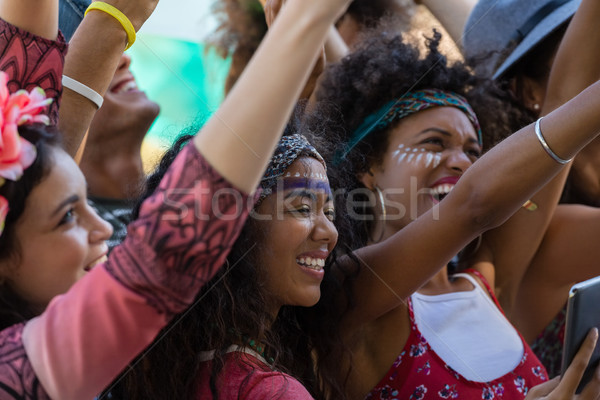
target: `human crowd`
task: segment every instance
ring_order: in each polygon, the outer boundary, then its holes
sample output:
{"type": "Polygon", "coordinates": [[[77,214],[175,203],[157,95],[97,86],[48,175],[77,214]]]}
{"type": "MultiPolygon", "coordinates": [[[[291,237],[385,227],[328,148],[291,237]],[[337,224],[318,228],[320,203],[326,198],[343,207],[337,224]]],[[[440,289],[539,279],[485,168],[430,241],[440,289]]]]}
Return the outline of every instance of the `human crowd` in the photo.
{"type": "Polygon", "coordinates": [[[600,367],[579,393],[575,393],[598,340],[598,329],[591,329],[570,365],[561,366],[567,302],[571,285],[599,275],[600,191],[600,65],[598,61],[600,2],[591,0],[216,0],[212,7],[220,23],[209,44],[231,60],[224,101],[210,118],[189,127],[165,153],[153,173],[145,176],[140,155],[140,145],[160,109],[137,85],[125,50],[135,44],[136,33],[156,8],[158,0],[0,0],[0,399],[340,399],[600,399],[600,367]],[[433,14],[444,30],[410,26],[417,11],[433,14]],[[451,55],[441,41],[450,39],[457,44],[451,55]]]}

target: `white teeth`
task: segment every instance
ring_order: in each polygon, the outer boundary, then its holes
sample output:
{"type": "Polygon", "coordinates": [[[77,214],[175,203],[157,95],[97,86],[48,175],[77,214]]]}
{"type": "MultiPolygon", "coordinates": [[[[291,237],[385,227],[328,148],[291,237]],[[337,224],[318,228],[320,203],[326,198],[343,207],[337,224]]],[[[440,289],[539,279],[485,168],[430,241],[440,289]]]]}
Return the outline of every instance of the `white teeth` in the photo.
{"type": "Polygon", "coordinates": [[[300,258],[296,259],[296,262],[301,265],[305,267],[319,271],[322,270],[325,265],[325,259],[317,258],[305,257],[307,258],[300,258]]]}
{"type": "Polygon", "coordinates": [[[450,193],[454,187],[454,185],[450,184],[443,184],[435,187],[431,189],[433,195],[444,195],[450,193]]]}
{"type": "Polygon", "coordinates": [[[119,88],[118,93],[128,92],[129,91],[136,90],[138,89],[137,85],[135,81],[129,81],[123,85],[119,88]]]}

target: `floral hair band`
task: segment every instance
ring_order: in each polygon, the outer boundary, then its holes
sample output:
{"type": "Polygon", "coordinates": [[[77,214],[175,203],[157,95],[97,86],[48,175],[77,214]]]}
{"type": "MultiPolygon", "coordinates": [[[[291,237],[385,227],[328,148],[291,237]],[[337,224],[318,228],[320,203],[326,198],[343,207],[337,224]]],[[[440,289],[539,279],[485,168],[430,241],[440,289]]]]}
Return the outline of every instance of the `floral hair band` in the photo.
{"type": "MultiPolygon", "coordinates": [[[[20,90],[11,94],[8,89],[8,75],[0,70],[0,187],[8,180],[17,181],[21,178],[25,170],[35,161],[37,154],[35,146],[18,134],[18,127],[25,124],[41,123],[47,125],[49,124],[49,117],[41,113],[53,100],[46,98],[44,90],[38,87],[30,91],[20,90]]],[[[0,236],[4,229],[5,220],[9,210],[8,200],[0,194],[0,236]]]]}

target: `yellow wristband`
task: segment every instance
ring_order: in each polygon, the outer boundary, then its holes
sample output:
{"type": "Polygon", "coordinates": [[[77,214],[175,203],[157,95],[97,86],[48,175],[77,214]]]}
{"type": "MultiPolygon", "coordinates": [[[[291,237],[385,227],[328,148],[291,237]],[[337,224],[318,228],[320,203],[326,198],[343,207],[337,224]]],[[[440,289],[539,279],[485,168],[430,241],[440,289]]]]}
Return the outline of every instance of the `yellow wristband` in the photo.
{"type": "Polygon", "coordinates": [[[105,12],[113,17],[121,24],[127,35],[128,41],[127,45],[125,50],[129,49],[134,43],[136,39],[136,33],[134,28],[131,22],[128,17],[115,7],[107,3],[100,1],[93,1],[89,6],[85,12],[84,17],[91,10],[99,10],[105,12]]]}

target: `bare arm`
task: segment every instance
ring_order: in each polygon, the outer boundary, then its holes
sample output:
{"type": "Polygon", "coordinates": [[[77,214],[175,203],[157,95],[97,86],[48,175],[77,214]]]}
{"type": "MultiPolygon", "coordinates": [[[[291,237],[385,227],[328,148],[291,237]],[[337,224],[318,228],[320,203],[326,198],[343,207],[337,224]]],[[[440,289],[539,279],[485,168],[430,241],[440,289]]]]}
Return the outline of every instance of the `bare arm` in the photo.
{"type": "MultiPolygon", "coordinates": [[[[403,300],[417,289],[444,266],[463,247],[480,234],[503,223],[520,208],[522,204],[542,187],[561,170],[562,166],[552,160],[539,144],[531,124],[512,135],[487,153],[466,172],[453,190],[439,205],[439,217],[435,216],[435,208],[429,211],[382,243],[366,247],[355,252],[368,268],[363,268],[355,286],[356,298],[360,300],[356,308],[346,316],[346,326],[358,325],[375,319],[401,304],[403,300]]],[[[555,152],[564,158],[572,157],[600,132],[600,117],[595,110],[600,104],[600,82],[587,89],[574,99],[547,116],[542,125],[545,138],[555,152]]]]}
{"type": "Polygon", "coordinates": [[[195,140],[197,147],[213,166],[234,185],[248,192],[254,191],[304,85],[322,47],[329,28],[346,7],[350,0],[288,0],[239,80],[216,113],[207,123],[195,140]]]}
{"type": "Polygon", "coordinates": [[[425,5],[435,17],[443,26],[457,45],[462,45],[462,33],[467,19],[472,9],[478,0],[421,0],[416,2],[425,5]]]}
{"type": "Polygon", "coordinates": [[[2,0],[0,3],[0,17],[11,24],[41,37],[52,40],[56,39],[58,32],[58,0],[2,0]]]}
{"type": "MultiPolygon", "coordinates": [[[[496,285],[500,301],[509,317],[515,304],[515,300],[523,275],[536,257],[544,257],[538,249],[558,203],[569,169],[565,168],[562,172],[531,199],[538,207],[536,211],[530,212],[522,209],[505,224],[499,228],[485,235],[485,243],[490,247],[493,254],[493,263],[496,268],[496,285]]],[[[590,55],[600,49],[600,34],[595,27],[595,23],[600,15],[600,2],[584,0],[566,32],[553,63],[541,115],[549,113],[575,96],[589,85],[600,79],[600,63],[590,55]]],[[[567,251],[574,260],[578,256],[565,246],[555,243],[555,250],[567,251]]],[[[563,268],[564,283],[571,282],[570,271],[563,268]]]]}
{"type": "MultiPolygon", "coordinates": [[[[88,13],[82,21],[70,42],[70,48],[65,60],[64,75],[83,83],[101,95],[105,93],[111,81],[127,42],[127,36],[123,28],[115,18],[101,11],[95,10],[88,13]]],[[[74,157],[92,120],[98,107],[89,100],[77,93],[65,88],[63,92],[61,107],[59,111],[59,128],[64,136],[65,150],[74,157]]],[[[123,12],[130,20],[137,31],[151,14],[159,0],[110,0],[106,2],[123,12]]]]}

